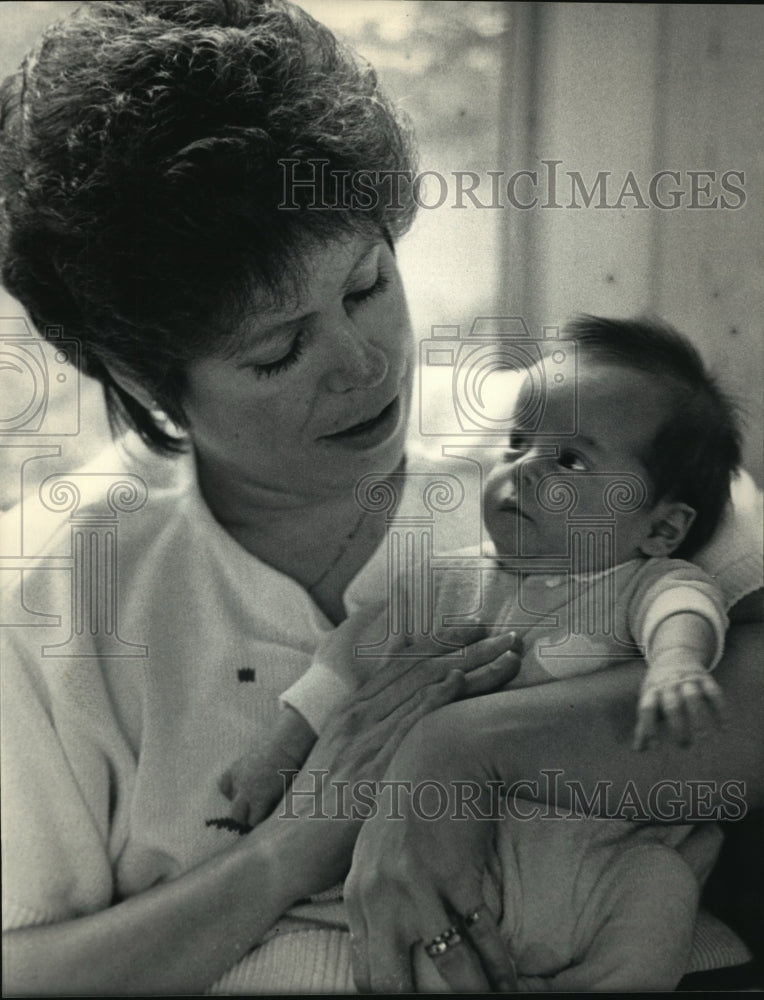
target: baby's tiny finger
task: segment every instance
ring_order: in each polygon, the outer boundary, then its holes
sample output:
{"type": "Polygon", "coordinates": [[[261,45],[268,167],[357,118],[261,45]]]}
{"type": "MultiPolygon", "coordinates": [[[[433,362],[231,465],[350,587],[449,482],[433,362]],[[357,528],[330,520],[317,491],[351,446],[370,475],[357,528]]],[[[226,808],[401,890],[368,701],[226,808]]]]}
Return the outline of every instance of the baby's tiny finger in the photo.
{"type": "Polygon", "coordinates": [[[234,799],[231,806],[231,818],[236,822],[244,825],[248,825],[249,813],[249,800],[239,792],[234,799]]]}
{"type": "Polygon", "coordinates": [[[708,729],[710,720],[708,707],[704,701],[701,690],[695,682],[688,682],[682,685],[681,694],[690,730],[690,739],[699,735],[708,729]]]}
{"type": "Polygon", "coordinates": [[[654,703],[649,703],[641,707],[638,714],[632,746],[635,751],[640,751],[646,748],[655,737],[657,728],[656,709],[654,703]]]}
{"type": "Polygon", "coordinates": [[[670,687],[661,691],[661,704],[662,712],[672,740],[681,747],[689,744],[689,727],[682,700],[677,690],[670,687]]]}
{"type": "Polygon", "coordinates": [[[226,770],[218,781],[218,787],[222,794],[228,799],[232,799],[234,794],[232,776],[230,770],[226,770]]]}
{"type": "Polygon", "coordinates": [[[716,717],[717,723],[723,727],[727,722],[727,708],[723,693],[718,684],[711,677],[705,677],[701,682],[702,693],[706,700],[710,705],[716,717]]]}

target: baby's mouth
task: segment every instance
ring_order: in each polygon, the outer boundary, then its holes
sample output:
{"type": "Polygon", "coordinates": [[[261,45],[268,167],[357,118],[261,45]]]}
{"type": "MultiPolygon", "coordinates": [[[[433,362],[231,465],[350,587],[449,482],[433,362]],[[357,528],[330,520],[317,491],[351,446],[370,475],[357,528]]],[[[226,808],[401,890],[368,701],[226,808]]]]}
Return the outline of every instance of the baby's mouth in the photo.
{"type": "Polygon", "coordinates": [[[510,513],[523,518],[530,520],[530,515],[524,510],[522,508],[518,502],[513,500],[502,500],[497,509],[502,513],[510,513]]]}

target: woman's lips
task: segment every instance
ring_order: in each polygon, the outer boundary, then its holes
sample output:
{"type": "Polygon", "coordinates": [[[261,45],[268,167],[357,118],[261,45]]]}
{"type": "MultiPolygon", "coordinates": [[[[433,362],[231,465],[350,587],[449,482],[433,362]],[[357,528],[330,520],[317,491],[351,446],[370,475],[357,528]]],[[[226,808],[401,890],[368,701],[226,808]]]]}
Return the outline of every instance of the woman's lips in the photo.
{"type": "Polygon", "coordinates": [[[400,398],[398,395],[394,400],[382,409],[378,415],[368,420],[360,422],[334,434],[322,436],[319,440],[330,443],[334,443],[359,449],[365,449],[373,447],[385,441],[394,433],[398,426],[401,412],[400,398]]]}

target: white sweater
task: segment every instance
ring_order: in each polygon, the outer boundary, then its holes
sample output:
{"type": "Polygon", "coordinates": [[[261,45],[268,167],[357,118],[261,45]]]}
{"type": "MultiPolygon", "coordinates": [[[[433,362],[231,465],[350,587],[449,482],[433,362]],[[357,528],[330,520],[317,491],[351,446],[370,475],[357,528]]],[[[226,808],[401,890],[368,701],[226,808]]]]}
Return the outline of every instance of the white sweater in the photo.
{"type": "MultiPolygon", "coordinates": [[[[227,820],[229,805],[216,786],[221,772],[259,735],[264,737],[277,716],[279,696],[307,669],[319,641],[332,626],[297,583],[251,556],[218,525],[192,484],[151,492],[144,506],[119,518],[116,632],[123,645],[114,646],[114,634],[82,632],[76,657],[60,656],[80,622],[73,619],[72,539],[87,521],[88,507],[77,510],[79,522],[60,516],[41,544],[38,567],[2,575],[12,578],[3,595],[0,659],[2,666],[2,843],[4,928],[14,928],[59,921],[94,912],[183,872],[232,844],[240,834],[227,820]],[[121,651],[130,655],[104,656],[104,649],[121,651]]],[[[292,910],[272,931],[269,938],[215,987],[222,992],[328,992],[352,990],[347,937],[338,896],[330,894],[292,910]]],[[[720,548],[727,555],[720,581],[732,601],[761,585],[761,560],[747,557],[759,547],[755,535],[734,528],[730,537],[743,557],[730,559],[730,541],[720,548]]],[[[354,585],[368,587],[381,577],[373,559],[354,585]]],[[[374,558],[384,569],[384,552],[374,558]]]]}

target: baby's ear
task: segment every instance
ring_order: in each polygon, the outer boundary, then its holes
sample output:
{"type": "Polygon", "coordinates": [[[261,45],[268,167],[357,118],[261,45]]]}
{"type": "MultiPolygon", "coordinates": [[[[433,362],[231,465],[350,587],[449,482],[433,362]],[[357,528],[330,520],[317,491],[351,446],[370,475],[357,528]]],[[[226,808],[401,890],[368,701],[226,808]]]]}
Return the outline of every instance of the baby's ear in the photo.
{"type": "Polygon", "coordinates": [[[648,556],[670,556],[681,544],[685,538],[696,516],[695,510],[682,502],[667,500],[661,500],[655,507],[651,519],[650,532],[640,545],[641,552],[648,556]]]}

